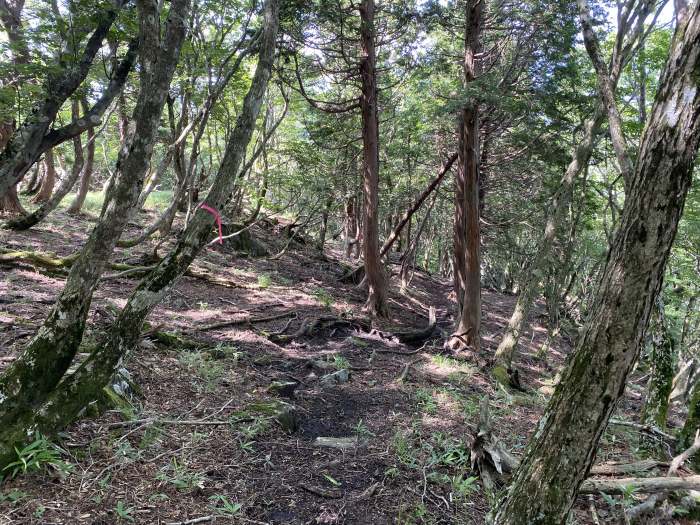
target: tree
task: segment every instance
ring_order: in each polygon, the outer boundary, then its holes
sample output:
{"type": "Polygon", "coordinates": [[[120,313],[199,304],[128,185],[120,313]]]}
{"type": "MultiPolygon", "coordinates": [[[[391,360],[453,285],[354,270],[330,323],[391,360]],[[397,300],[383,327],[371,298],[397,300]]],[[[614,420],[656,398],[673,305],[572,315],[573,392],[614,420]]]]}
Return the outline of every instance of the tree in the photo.
{"type": "MultiPolygon", "coordinates": [[[[454,287],[457,299],[458,310],[456,331],[452,336],[451,345],[453,349],[463,348],[480,349],[481,300],[481,281],[480,254],[481,248],[479,214],[479,165],[480,127],[478,102],[472,99],[464,106],[458,119],[459,155],[455,186],[454,247],[454,287]]],[[[466,88],[475,80],[477,69],[476,57],[479,52],[484,13],[484,0],[467,0],[465,14],[464,84],[466,88]]]]}
{"type": "MultiPolygon", "coordinates": [[[[92,352],[80,365],[75,372],[66,377],[43,401],[41,410],[25,411],[10,429],[0,434],[1,465],[5,462],[12,443],[7,436],[11,436],[15,443],[22,440],[28,429],[36,427],[45,432],[55,432],[77,417],[89,402],[98,399],[124,355],[136,346],[140,337],[143,322],[210,239],[214,218],[202,209],[198,209],[176,245],[150,273],[143,279],[132,293],[111,328],[106,341],[92,352]]],[[[264,29],[260,38],[258,65],[225,150],[223,159],[211,188],[204,202],[213,209],[221,209],[230,197],[237,180],[231,173],[239,173],[258,115],[272,70],[279,20],[279,0],[266,0],[264,10],[264,29]]],[[[171,9],[180,9],[175,12],[171,11],[169,20],[178,19],[178,15],[186,16],[186,6],[174,4],[171,9]]],[[[173,39],[166,37],[163,48],[172,50],[173,39]]],[[[132,189],[132,207],[138,196],[132,189]]],[[[181,26],[180,39],[184,38],[184,27],[181,26]]],[[[178,55],[170,53],[171,61],[178,55]]],[[[145,82],[144,87],[153,85],[145,82]]]]}
{"type": "MultiPolygon", "coordinates": [[[[16,444],[25,441],[32,426],[28,423],[35,415],[35,407],[43,403],[64,375],[76,355],[83,333],[94,288],[128,220],[139,195],[150,159],[168,89],[178,61],[181,46],[185,36],[189,0],[175,0],[171,2],[165,27],[161,28],[158,2],[151,0],[138,0],[140,25],[139,32],[141,66],[140,77],[141,87],[133,117],[135,127],[124,148],[120,151],[115,175],[107,192],[99,221],[72,266],[64,288],[44,323],[22,353],[0,377],[0,464],[5,463],[12,455],[16,444]]],[[[93,34],[91,40],[102,40],[102,36],[93,34]]],[[[80,126],[79,120],[72,125],[80,126]]]]}
{"type": "MultiPolygon", "coordinates": [[[[496,351],[497,365],[511,371],[516,347],[541,282],[548,266],[556,265],[554,249],[558,232],[560,231],[573,196],[573,189],[579,176],[584,172],[592,155],[607,113],[605,104],[601,98],[593,109],[592,114],[582,125],[582,136],[574,146],[569,163],[550,202],[542,236],[535,252],[524,273],[515,307],[496,351]]],[[[621,14],[621,25],[618,31],[609,68],[602,65],[599,75],[604,75],[606,96],[614,96],[617,83],[624,68],[644,40],[649,31],[643,26],[651,3],[643,2],[635,6],[635,10],[628,10],[621,14]]],[[[612,108],[613,118],[618,112],[612,108]]],[[[618,121],[618,128],[622,125],[618,121]]]]}
{"type": "Polygon", "coordinates": [[[378,125],[375,38],[375,11],[374,0],[362,0],[359,7],[361,20],[360,25],[360,37],[362,53],[359,67],[362,84],[360,100],[362,119],[364,216],[362,222],[362,243],[365,273],[368,287],[367,310],[380,317],[388,317],[387,288],[386,276],[380,262],[379,251],[378,210],[379,186],[379,134],[378,125]]]}
{"type": "Polygon", "coordinates": [[[624,388],[626,378],[637,357],[655,298],[660,290],[665,265],[679,222],[690,183],[700,135],[700,98],[696,73],[700,63],[700,7],[695,1],[684,18],[680,12],[670,52],[643,137],[617,234],[612,245],[588,319],[577,342],[575,351],[533,437],[506,497],[495,512],[495,524],[553,524],[565,521],[581,483],[585,478],[594,459],[599,439],[624,388]]]}

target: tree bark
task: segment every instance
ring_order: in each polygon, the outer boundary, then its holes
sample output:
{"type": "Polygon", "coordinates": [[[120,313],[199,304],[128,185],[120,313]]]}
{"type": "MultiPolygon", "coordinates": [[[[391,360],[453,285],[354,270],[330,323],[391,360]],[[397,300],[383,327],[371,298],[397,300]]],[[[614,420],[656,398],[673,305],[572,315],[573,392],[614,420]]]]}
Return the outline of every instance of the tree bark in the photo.
{"type": "MultiPolygon", "coordinates": [[[[13,65],[20,66],[28,62],[28,50],[22,27],[22,13],[24,6],[24,0],[13,0],[0,2],[0,21],[10,44],[13,65]]],[[[0,214],[5,213],[11,215],[26,213],[18,197],[16,185],[8,189],[5,195],[0,194],[0,214]]],[[[12,137],[15,125],[14,119],[10,118],[4,122],[0,122],[0,151],[3,150],[12,137]]],[[[5,86],[17,85],[21,81],[21,77],[17,72],[20,68],[16,67],[14,73],[7,79],[2,79],[5,86]]]]}
{"type": "Polygon", "coordinates": [[[52,149],[48,149],[44,154],[44,166],[43,175],[39,190],[35,195],[31,202],[39,204],[48,201],[51,197],[55,185],[56,177],[56,173],[55,162],[52,149]]]}
{"type": "MultiPolygon", "coordinates": [[[[84,164],[84,157],[81,137],[78,135],[73,137],[74,155],[74,160],[71,172],[61,183],[55,192],[32,213],[15,218],[3,224],[3,228],[18,230],[27,230],[40,222],[53,211],[57,208],[62,200],[71,190],[74,186],[79,176],[84,164]]],[[[75,99],[72,105],[73,119],[77,119],[79,115],[78,103],[75,99]]],[[[53,169],[53,157],[47,157],[47,172],[49,168],[53,169]]],[[[49,150],[45,155],[47,155],[53,150],[49,150]]]]}
{"type": "Polygon", "coordinates": [[[107,193],[100,218],[76,260],[71,267],[65,286],[44,323],[22,354],[8,367],[0,378],[0,466],[14,455],[14,446],[26,440],[31,427],[27,422],[33,418],[39,406],[59,382],[71,364],[81,341],[93,291],[138,198],[150,160],[166,95],[177,64],[180,50],[185,34],[189,0],[175,0],[171,2],[165,30],[161,31],[157,0],[139,0],[141,56],[141,86],[134,114],[135,128],[126,145],[120,152],[114,181],[107,193]]]}
{"type": "MultiPolygon", "coordinates": [[[[605,104],[600,99],[596,105],[592,115],[584,124],[583,137],[574,149],[571,160],[548,209],[544,233],[535,255],[525,271],[514,310],[496,353],[497,366],[510,369],[520,336],[529,312],[547,268],[553,264],[553,249],[558,231],[568,209],[573,188],[576,180],[588,164],[607,113],[605,104]]],[[[635,43],[644,39],[643,24],[638,24],[625,41],[624,33],[619,33],[617,39],[606,86],[610,88],[614,97],[617,82],[623,68],[632,57],[635,43]]],[[[644,2],[635,9],[647,9],[649,2],[644,2]]],[[[642,22],[646,16],[641,16],[642,22]]]]}
{"type": "Polygon", "coordinates": [[[389,313],[387,298],[387,281],[379,255],[378,210],[379,176],[378,126],[375,37],[375,0],[362,0],[359,6],[361,20],[360,33],[362,56],[360,63],[360,72],[362,84],[361,104],[363,152],[363,178],[364,208],[362,244],[365,274],[368,287],[368,298],[365,306],[368,312],[379,317],[388,317],[389,313]]]}
{"type": "Polygon", "coordinates": [[[661,287],[665,265],[675,236],[689,186],[700,137],[700,101],[697,72],[700,67],[700,8],[695,3],[691,13],[676,29],[649,121],[642,139],[639,155],[620,223],[587,321],[578,340],[574,353],[528,447],[508,493],[496,511],[495,520],[496,525],[530,525],[559,524],[565,521],[578,491],[593,462],[599,440],[624,389],[626,378],[638,355],[653,303],[661,287]]]}
{"type": "Polygon", "coordinates": [[[652,316],[651,329],[651,336],[652,348],[649,357],[651,368],[651,373],[647,387],[647,391],[640,422],[644,425],[652,425],[662,430],[666,430],[666,425],[672,388],[677,365],[675,342],[668,328],[664,310],[664,305],[660,297],[657,300],[652,316]]]}
{"type": "MultiPolygon", "coordinates": [[[[95,145],[95,128],[90,126],[87,130],[87,152],[85,162],[80,175],[79,187],[75,197],[68,209],[67,213],[75,215],[80,213],[85,200],[88,193],[93,172],[94,167],[95,145]]],[[[87,104],[84,100],[82,103],[83,111],[87,112],[88,109],[87,104]]],[[[81,156],[82,154],[82,145],[81,147],[81,156]]]]}
{"type": "Polygon", "coordinates": [[[604,106],[608,117],[610,135],[619,165],[620,171],[627,187],[632,176],[633,168],[632,161],[627,150],[627,143],[624,132],[621,117],[615,99],[615,82],[608,73],[608,69],[601,56],[597,38],[593,29],[589,6],[587,0],[577,0],[585,46],[597,75],[599,95],[604,106]]]}
{"type": "MultiPolygon", "coordinates": [[[[695,435],[700,429],[700,381],[697,381],[692,389],[688,406],[689,410],[686,419],[679,435],[678,445],[680,450],[686,448],[693,444],[695,435]]],[[[693,467],[696,471],[700,470],[700,458],[696,455],[693,459],[693,467]]]]}
{"type": "MultiPolygon", "coordinates": [[[[458,314],[454,335],[449,342],[452,349],[480,349],[481,299],[479,199],[479,113],[477,100],[470,100],[461,112],[458,131],[459,141],[458,155],[459,159],[455,185],[454,248],[454,286],[458,307],[458,314]]],[[[466,87],[476,79],[476,56],[479,52],[483,20],[484,1],[480,0],[468,0],[466,5],[464,69],[464,83],[466,87]]]]}

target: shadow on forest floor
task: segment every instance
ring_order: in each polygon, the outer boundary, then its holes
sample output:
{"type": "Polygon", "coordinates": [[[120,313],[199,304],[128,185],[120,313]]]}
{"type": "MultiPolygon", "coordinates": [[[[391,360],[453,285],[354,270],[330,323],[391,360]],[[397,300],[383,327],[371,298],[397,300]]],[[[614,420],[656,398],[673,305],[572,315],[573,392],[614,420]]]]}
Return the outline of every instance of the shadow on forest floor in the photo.
{"type": "MultiPolygon", "coordinates": [[[[149,319],[150,325],[197,343],[166,345],[147,336],[126,365],[141,392],[133,412],[112,410],[94,419],[83,419],[67,430],[61,443],[74,470],[64,480],[49,473],[27,475],[7,482],[0,488],[0,524],[54,523],[59,524],[172,523],[210,516],[215,523],[328,524],[438,523],[453,524],[483,523],[489,506],[478,481],[470,479],[468,442],[476,424],[481,397],[489,395],[497,435],[514,454],[520,454],[546,403],[548,387],[571,348],[560,338],[544,356],[539,352],[546,338],[542,309],[536,309],[522,341],[519,366],[527,393],[514,395],[501,388],[473,361],[444,354],[437,339],[410,357],[381,351],[407,352],[415,350],[390,339],[370,337],[341,325],[282,345],[271,342],[268,336],[285,328],[292,334],[306,318],[321,315],[362,317],[363,292],[338,280],[344,269],[340,252],[331,248],[324,256],[308,246],[295,245],[278,260],[242,258],[224,248],[206,249],[194,266],[215,276],[224,286],[185,276],[149,319]],[[267,322],[211,329],[207,325],[230,320],[285,315],[267,322]],[[270,390],[271,383],[298,382],[292,399],[281,399],[270,390]],[[286,431],[274,417],[277,409],[294,405],[292,431],[286,431]],[[338,370],[351,370],[348,382],[323,385],[321,378],[338,370]],[[317,446],[317,438],[337,438],[324,441],[341,448],[317,446]]],[[[8,366],[46,315],[63,282],[62,276],[46,276],[29,266],[3,267],[0,285],[0,367],[8,366]]],[[[375,326],[380,329],[425,326],[429,306],[437,307],[438,324],[448,331],[452,323],[451,283],[417,271],[406,295],[391,287],[392,318],[375,326]]],[[[66,255],[80,247],[91,224],[56,213],[51,221],[25,233],[0,233],[3,248],[43,250],[66,255]]],[[[86,340],[95,342],[137,281],[122,278],[103,281],[95,295],[86,340]]],[[[485,355],[493,351],[514,304],[514,297],[485,290],[483,301],[485,355]]],[[[598,462],[629,459],[639,437],[620,427],[607,432],[598,462]]],[[[114,260],[138,264],[148,259],[154,243],[118,251],[114,260]]],[[[640,408],[639,393],[632,389],[621,404],[622,417],[635,418],[640,408]]],[[[254,233],[276,252],[284,245],[274,232],[256,229],[254,233]]],[[[587,500],[581,500],[575,511],[577,523],[591,523],[587,500]]],[[[599,497],[600,519],[618,519],[599,497]]],[[[138,225],[131,224],[129,235],[138,232],[138,225]]]]}

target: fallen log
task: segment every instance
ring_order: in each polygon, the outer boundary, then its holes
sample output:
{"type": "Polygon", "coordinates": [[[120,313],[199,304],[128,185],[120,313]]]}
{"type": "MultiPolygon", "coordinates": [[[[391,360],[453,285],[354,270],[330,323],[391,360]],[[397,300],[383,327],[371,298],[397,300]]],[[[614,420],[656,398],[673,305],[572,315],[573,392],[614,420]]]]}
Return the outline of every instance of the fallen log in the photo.
{"type": "Polygon", "coordinates": [[[700,490],[700,475],[694,475],[683,478],[678,477],[623,478],[615,479],[588,479],[582,483],[579,494],[595,494],[601,492],[610,495],[616,495],[627,494],[632,491],[640,493],[651,493],[681,490],[700,490]]]}
{"type": "Polygon", "coordinates": [[[591,468],[590,473],[592,475],[605,475],[610,476],[632,474],[649,471],[655,468],[665,468],[669,466],[669,463],[650,459],[629,463],[612,463],[595,465],[591,468]]]}

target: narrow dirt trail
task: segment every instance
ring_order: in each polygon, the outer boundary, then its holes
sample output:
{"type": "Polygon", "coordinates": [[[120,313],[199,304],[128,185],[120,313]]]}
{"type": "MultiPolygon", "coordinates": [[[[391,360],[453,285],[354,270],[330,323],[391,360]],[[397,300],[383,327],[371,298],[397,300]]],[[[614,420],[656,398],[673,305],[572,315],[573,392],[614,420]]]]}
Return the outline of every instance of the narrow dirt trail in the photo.
{"type": "MultiPolygon", "coordinates": [[[[140,347],[132,354],[126,367],[137,390],[129,393],[134,404],[77,422],[64,434],[62,445],[74,471],[64,479],[49,473],[20,477],[4,484],[0,501],[0,523],[110,524],[115,523],[195,523],[199,522],[297,524],[482,523],[489,507],[479,481],[470,477],[469,439],[476,425],[481,397],[489,395],[497,435],[511,452],[520,454],[547,401],[547,388],[571,347],[561,339],[544,355],[538,354],[547,336],[539,310],[522,340],[521,379],[528,392],[514,394],[498,386],[483,372],[513,305],[513,297],[484,291],[484,348],[482,356],[445,355],[439,337],[416,349],[385,335],[390,330],[424,327],[430,306],[436,307],[438,327],[448,331],[453,322],[450,283],[417,271],[406,295],[391,287],[392,319],[373,326],[377,332],[342,323],[284,342],[273,343],[275,333],[294,334],[306,320],[322,316],[362,320],[363,292],[338,281],[344,270],[339,251],[322,253],[295,243],[279,260],[237,257],[228,247],[208,249],[194,266],[220,284],[185,276],[152,316],[140,347]],[[211,327],[219,322],[276,317],[270,321],[211,327]]],[[[61,275],[47,275],[28,265],[0,267],[0,368],[10,363],[47,312],[62,283],[61,275]]],[[[53,222],[22,235],[1,233],[3,246],[70,254],[83,241],[89,222],[78,223],[59,213],[53,222]]],[[[127,277],[104,280],[95,298],[85,345],[94,344],[136,281],[127,277]]],[[[632,437],[627,430],[617,429],[603,450],[604,460],[626,457],[632,437]]],[[[116,261],[147,265],[152,245],[117,252],[116,261]]],[[[274,252],[285,244],[276,231],[256,229],[254,234],[274,252]]],[[[588,523],[587,502],[582,502],[578,522],[588,523]]],[[[633,393],[623,407],[633,412],[639,404],[633,393]]]]}

